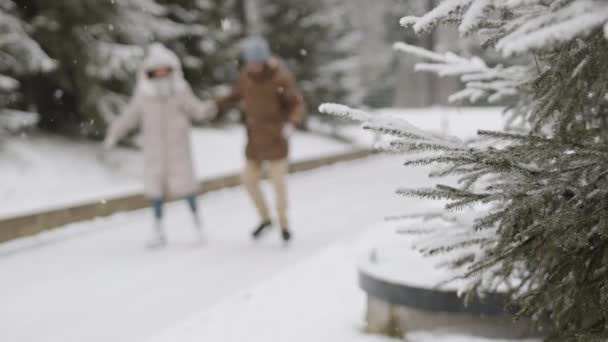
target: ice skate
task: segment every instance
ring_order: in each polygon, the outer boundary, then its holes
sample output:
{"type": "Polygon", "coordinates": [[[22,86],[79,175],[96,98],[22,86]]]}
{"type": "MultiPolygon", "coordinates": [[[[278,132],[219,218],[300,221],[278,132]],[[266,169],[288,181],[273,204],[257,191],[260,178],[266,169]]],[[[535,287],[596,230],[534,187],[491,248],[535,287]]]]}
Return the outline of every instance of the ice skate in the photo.
{"type": "Polygon", "coordinates": [[[272,226],[272,225],[271,221],[266,221],[262,223],[252,232],[252,237],[255,241],[256,240],[262,237],[272,226]]]}
{"type": "Polygon", "coordinates": [[[146,248],[149,249],[153,250],[154,249],[158,249],[166,246],[167,244],[167,239],[162,226],[160,223],[156,223],[154,230],[153,236],[146,242],[146,248]]]}

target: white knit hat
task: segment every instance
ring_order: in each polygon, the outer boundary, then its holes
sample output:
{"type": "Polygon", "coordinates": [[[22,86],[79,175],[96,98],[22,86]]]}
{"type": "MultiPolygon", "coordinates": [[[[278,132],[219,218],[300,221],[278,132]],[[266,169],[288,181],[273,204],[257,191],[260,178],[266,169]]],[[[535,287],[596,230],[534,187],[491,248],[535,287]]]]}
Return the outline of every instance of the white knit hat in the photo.
{"type": "Polygon", "coordinates": [[[153,96],[158,94],[158,88],[159,81],[155,82],[147,77],[147,72],[163,67],[169,67],[173,69],[173,72],[168,79],[163,80],[169,87],[172,91],[180,92],[189,87],[184,77],[181,64],[179,58],[175,53],[159,43],[154,43],[148,47],[147,55],[141,65],[137,82],[136,91],[142,95],[153,96]]]}
{"type": "Polygon", "coordinates": [[[155,43],[150,45],[148,49],[147,54],[143,62],[143,66],[144,70],[148,71],[156,69],[163,67],[170,67],[176,70],[181,68],[181,63],[178,57],[174,52],[170,50],[160,43],[155,43]]]}

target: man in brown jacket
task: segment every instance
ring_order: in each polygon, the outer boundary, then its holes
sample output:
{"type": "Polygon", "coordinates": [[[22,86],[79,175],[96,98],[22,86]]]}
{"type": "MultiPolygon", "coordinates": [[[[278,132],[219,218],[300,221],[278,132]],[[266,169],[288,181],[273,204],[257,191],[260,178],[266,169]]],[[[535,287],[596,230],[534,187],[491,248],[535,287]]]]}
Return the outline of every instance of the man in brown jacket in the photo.
{"type": "Polygon", "coordinates": [[[272,55],[267,41],[260,37],[250,37],[243,43],[243,58],[245,64],[241,70],[239,78],[234,85],[230,94],[216,100],[219,109],[227,109],[243,103],[248,140],[246,151],[247,159],[243,176],[243,182],[253,201],[262,221],[252,234],[254,239],[258,238],[272,226],[269,211],[259,186],[264,165],[268,165],[268,173],[276,194],[276,204],[283,241],[288,242],[291,238],[287,210],[287,195],[286,178],[288,171],[288,139],[295,126],[302,123],[305,113],[305,105],[301,94],[291,74],[281,62],[272,55]]]}

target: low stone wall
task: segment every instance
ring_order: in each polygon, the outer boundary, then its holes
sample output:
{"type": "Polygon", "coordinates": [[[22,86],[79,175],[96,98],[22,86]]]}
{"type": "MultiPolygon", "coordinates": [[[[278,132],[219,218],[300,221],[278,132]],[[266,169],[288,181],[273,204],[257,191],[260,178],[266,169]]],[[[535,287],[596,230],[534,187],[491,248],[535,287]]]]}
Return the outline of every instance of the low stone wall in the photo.
{"type": "MultiPolygon", "coordinates": [[[[45,231],[72,223],[88,220],[98,217],[108,216],[116,213],[137,210],[147,207],[148,203],[142,194],[132,194],[116,198],[97,201],[69,207],[45,211],[38,213],[8,218],[0,220],[0,243],[19,238],[35,235],[45,231]]],[[[371,150],[357,150],[352,152],[321,158],[291,163],[290,168],[290,173],[302,172],[337,163],[350,161],[365,158],[371,154],[371,150]]],[[[203,181],[200,186],[199,194],[241,185],[241,179],[239,174],[232,174],[203,181]]]]}
{"type": "Polygon", "coordinates": [[[367,294],[366,328],[368,333],[400,337],[404,336],[408,333],[418,331],[430,331],[437,330],[460,334],[496,339],[521,339],[541,336],[529,320],[514,320],[513,316],[504,310],[505,298],[497,294],[483,300],[475,300],[467,306],[455,291],[442,291],[431,289],[425,289],[390,283],[365,274],[360,272],[359,282],[361,287],[367,294]]]}

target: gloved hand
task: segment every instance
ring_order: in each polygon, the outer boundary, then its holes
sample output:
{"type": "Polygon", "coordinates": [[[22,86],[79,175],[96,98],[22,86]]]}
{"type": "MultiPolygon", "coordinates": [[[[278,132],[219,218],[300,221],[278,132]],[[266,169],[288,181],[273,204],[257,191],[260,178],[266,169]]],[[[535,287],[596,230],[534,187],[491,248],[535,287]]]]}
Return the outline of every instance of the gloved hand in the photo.
{"type": "Polygon", "coordinates": [[[286,139],[290,138],[293,134],[295,132],[295,128],[293,124],[292,123],[288,123],[284,125],[282,129],[282,136],[286,139]]]}
{"type": "Polygon", "coordinates": [[[215,101],[210,100],[208,101],[200,102],[199,108],[196,108],[194,120],[198,123],[201,124],[207,123],[214,119],[219,114],[219,109],[215,101]]]}
{"type": "Polygon", "coordinates": [[[207,121],[210,121],[217,117],[219,113],[219,108],[216,102],[212,100],[211,101],[207,101],[207,121]]]}

